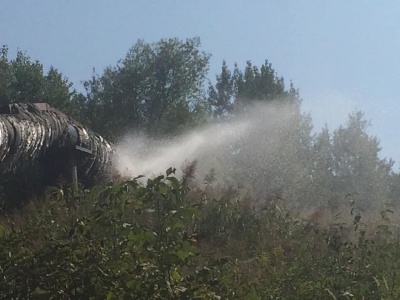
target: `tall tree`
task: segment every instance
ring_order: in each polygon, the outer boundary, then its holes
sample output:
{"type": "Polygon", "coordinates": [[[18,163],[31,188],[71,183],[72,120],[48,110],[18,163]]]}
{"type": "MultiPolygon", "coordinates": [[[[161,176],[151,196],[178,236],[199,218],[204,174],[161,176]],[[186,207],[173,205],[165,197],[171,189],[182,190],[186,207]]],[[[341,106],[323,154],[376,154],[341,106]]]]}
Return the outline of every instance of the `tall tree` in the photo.
{"type": "Polygon", "coordinates": [[[288,90],[285,86],[284,78],[278,76],[270,63],[266,60],[264,64],[259,68],[248,61],[244,70],[240,70],[236,63],[232,73],[224,60],[222,64],[221,73],[216,76],[216,81],[215,85],[211,84],[208,90],[208,99],[213,111],[214,117],[218,118],[245,111],[248,106],[257,103],[265,103],[269,102],[288,103],[296,105],[299,111],[301,102],[298,91],[291,82],[288,90]]]}
{"type": "Polygon", "coordinates": [[[20,102],[46,102],[55,107],[62,110],[67,113],[74,112],[74,97],[76,93],[72,88],[72,83],[53,67],[50,68],[46,75],[43,70],[43,65],[38,61],[32,61],[30,57],[25,54],[21,51],[18,51],[15,59],[8,59],[8,47],[2,46],[0,54],[0,104],[20,102]]]}
{"type": "Polygon", "coordinates": [[[334,209],[339,202],[337,197],[337,192],[334,188],[333,184],[334,180],[334,161],[331,135],[326,124],[321,132],[314,137],[312,145],[312,156],[310,160],[310,172],[311,176],[310,185],[311,194],[308,200],[312,206],[322,206],[327,205],[334,209]]]}
{"type": "MultiPolygon", "coordinates": [[[[234,75],[233,77],[230,70],[229,70],[225,60],[224,60],[222,65],[221,74],[216,76],[216,84],[209,86],[208,94],[209,96],[208,101],[210,102],[213,112],[214,118],[219,119],[228,117],[232,113],[234,100],[235,95],[236,97],[235,88],[236,83],[234,75]]],[[[235,65],[235,69],[237,68],[235,65]]]]}
{"type": "Polygon", "coordinates": [[[284,192],[288,200],[301,200],[307,197],[308,188],[310,177],[309,161],[311,154],[311,121],[309,116],[301,113],[300,108],[301,101],[298,92],[292,84],[286,89],[283,78],[278,76],[268,61],[259,68],[248,61],[243,71],[236,66],[231,73],[224,61],[221,72],[217,77],[216,84],[209,88],[209,100],[213,108],[214,115],[228,117],[236,116],[241,120],[246,119],[247,128],[244,133],[235,138],[225,146],[226,150],[213,156],[224,167],[230,169],[224,172],[233,174],[235,180],[249,186],[257,196],[267,198],[278,191],[284,192]]]}
{"type": "Polygon", "coordinates": [[[367,130],[370,125],[364,117],[363,113],[358,111],[349,115],[347,126],[338,128],[333,135],[332,149],[334,162],[334,167],[333,172],[335,176],[334,181],[334,188],[354,197],[362,207],[376,207],[384,203],[389,201],[390,187],[390,182],[389,177],[393,165],[393,161],[380,158],[378,153],[381,149],[377,138],[368,134],[367,130]]]}
{"type": "Polygon", "coordinates": [[[248,61],[246,66],[244,72],[238,72],[237,81],[237,104],[246,105],[255,101],[261,101],[261,102],[278,100],[289,95],[289,91],[285,90],[284,78],[278,76],[270,63],[267,61],[259,68],[248,61]]]}
{"type": "Polygon", "coordinates": [[[119,62],[117,66],[106,68],[101,76],[95,74],[91,80],[85,82],[87,93],[87,115],[95,129],[109,137],[115,137],[131,129],[142,130],[153,136],[177,133],[195,124],[204,108],[203,84],[208,68],[209,55],[200,50],[200,41],[197,37],[183,41],[175,39],[164,39],[156,43],[150,44],[140,40],[129,50],[125,58],[119,62]]]}

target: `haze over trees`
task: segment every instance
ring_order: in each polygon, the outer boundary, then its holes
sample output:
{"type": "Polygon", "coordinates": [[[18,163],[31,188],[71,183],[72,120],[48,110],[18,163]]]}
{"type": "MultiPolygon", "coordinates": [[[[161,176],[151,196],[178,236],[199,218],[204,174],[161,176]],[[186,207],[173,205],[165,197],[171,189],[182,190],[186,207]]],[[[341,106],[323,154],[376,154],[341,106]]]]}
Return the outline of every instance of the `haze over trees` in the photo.
{"type": "Polygon", "coordinates": [[[3,46],[0,58],[0,103],[21,102],[46,102],[74,117],[112,141],[116,141],[129,132],[139,132],[153,138],[166,138],[186,133],[194,128],[208,124],[216,124],[247,116],[255,130],[228,145],[223,155],[215,153],[213,158],[216,163],[229,166],[231,177],[242,183],[258,197],[267,199],[277,193],[284,194],[288,201],[303,205],[323,205],[342,202],[346,195],[351,194],[365,207],[395,202],[397,176],[392,169],[393,161],[379,157],[379,139],[368,134],[368,123],[361,112],[354,112],[349,115],[348,123],[330,133],[327,127],[316,133],[312,132],[312,121],[308,115],[301,112],[301,99],[298,91],[291,82],[287,85],[267,60],[259,67],[248,61],[243,71],[235,64],[232,69],[223,60],[220,73],[216,75],[215,80],[208,80],[208,66],[210,55],[202,50],[199,37],[183,40],[172,38],[149,44],[139,39],[116,66],[110,66],[84,82],[86,95],[78,94],[70,81],[52,66],[46,74],[40,61],[32,61],[28,55],[19,51],[14,59],[9,59],[7,46],[3,46]],[[286,105],[275,113],[281,117],[276,118],[261,110],[257,118],[249,115],[252,106],[265,104],[286,105]]]}
{"type": "MultiPolygon", "coordinates": [[[[267,60],[259,67],[248,60],[244,69],[221,62],[221,71],[211,81],[208,72],[210,54],[203,51],[199,38],[183,40],[172,38],[153,43],[138,40],[116,65],[107,67],[84,82],[85,94],[77,93],[72,83],[53,67],[45,74],[42,64],[19,51],[14,59],[10,59],[7,47],[2,48],[0,58],[0,104],[15,102],[46,102],[72,116],[110,140],[117,141],[129,132],[138,132],[152,139],[166,139],[182,135],[200,127],[218,131],[222,126],[243,119],[252,130],[227,143],[218,144],[219,151],[203,153],[211,168],[204,178],[196,178],[196,168],[200,169],[201,160],[184,168],[182,178],[177,178],[172,168],[163,176],[150,179],[145,184],[135,179],[94,188],[90,191],[69,191],[56,188],[49,189],[45,198],[30,205],[24,215],[4,213],[0,219],[0,296],[15,299],[53,296],[64,299],[97,297],[111,299],[164,299],[223,299],[258,299],[290,297],[294,299],[344,299],[350,295],[372,299],[397,299],[400,294],[399,279],[396,270],[399,266],[398,235],[388,216],[399,204],[400,188],[400,174],[393,170],[393,161],[379,156],[379,139],[368,133],[369,123],[361,112],[350,112],[347,124],[335,129],[324,128],[313,132],[311,116],[301,111],[302,99],[294,84],[281,78],[267,60]],[[318,218],[302,219],[299,215],[317,207],[328,212],[322,228],[318,218]],[[380,212],[383,224],[373,228],[363,222],[362,213],[380,212]],[[351,221],[347,224],[337,216],[349,211],[351,221]]],[[[7,204],[0,210],[5,213],[7,204]]]]}

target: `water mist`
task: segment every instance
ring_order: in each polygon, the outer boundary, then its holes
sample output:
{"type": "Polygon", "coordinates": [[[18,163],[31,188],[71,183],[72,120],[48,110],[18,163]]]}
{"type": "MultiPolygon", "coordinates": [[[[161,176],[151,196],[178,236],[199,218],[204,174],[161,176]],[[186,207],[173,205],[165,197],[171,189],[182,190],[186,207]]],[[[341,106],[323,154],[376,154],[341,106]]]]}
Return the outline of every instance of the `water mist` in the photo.
{"type": "Polygon", "coordinates": [[[193,160],[197,160],[197,169],[196,176],[199,180],[213,168],[218,181],[245,188],[254,194],[264,196],[286,188],[286,195],[292,197],[304,184],[305,173],[302,148],[309,129],[302,126],[303,118],[294,105],[288,105],[276,104],[259,104],[248,107],[240,114],[223,123],[213,124],[190,132],[183,136],[165,140],[156,140],[137,135],[126,135],[116,147],[119,157],[117,167],[122,177],[134,177],[139,175],[154,176],[164,173],[167,168],[174,167],[179,171],[182,165],[193,160]]]}

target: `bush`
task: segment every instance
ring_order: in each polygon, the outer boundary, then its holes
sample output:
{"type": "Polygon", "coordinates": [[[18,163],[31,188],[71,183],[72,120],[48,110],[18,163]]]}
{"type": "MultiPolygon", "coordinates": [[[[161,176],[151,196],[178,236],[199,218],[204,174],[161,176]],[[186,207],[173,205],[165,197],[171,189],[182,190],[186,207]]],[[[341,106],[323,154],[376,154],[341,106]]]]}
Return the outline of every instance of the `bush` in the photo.
{"type": "Polygon", "coordinates": [[[188,176],[179,179],[174,176],[175,170],[170,168],[165,175],[152,179],[141,178],[86,190],[63,190],[52,188],[47,191],[45,199],[31,203],[18,212],[4,212],[0,224],[0,298],[7,299],[303,299],[399,299],[400,293],[397,271],[400,266],[399,239],[397,227],[389,221],[390,210],[384,212],[381,224],[370,235],[360,213],[353,213],[353,223],[347,225],[337,217],[335,222],[326,226],[301,218],[285,210],[281,201],[270,201],[262,208],[253,208],[252,199],[238,197],[237,191],[230,189],[211,190],[191,183],[188,176]]]}

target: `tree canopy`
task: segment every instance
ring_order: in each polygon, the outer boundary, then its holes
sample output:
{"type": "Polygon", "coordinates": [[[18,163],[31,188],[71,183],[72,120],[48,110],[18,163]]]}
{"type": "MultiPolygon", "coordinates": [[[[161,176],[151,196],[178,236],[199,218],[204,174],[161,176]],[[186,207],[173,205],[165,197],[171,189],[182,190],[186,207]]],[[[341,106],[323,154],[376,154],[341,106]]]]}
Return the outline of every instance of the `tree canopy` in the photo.
{"type": "Polygon", "coordinates": [[[117,140],[127,132],[141,132],[152,138],[164,138],[179,135],[199,126],[222,123],[246,117],[252,132],[228,143],[219,143],[223,150],[211,154],[208,158],[221,168],[220,172],[229,171],[232,177],[246,185],[257,195],[269,196],[277,191],[285,191],[285,197],[291,200],[312,205],[319,203],[343,202],[347,194],[357,195],[357,199],[370,207],[377,197],[391,203],[399,193],[396,187],[398,180],[392,169],[393,161],[380,158],[378,138],[368,135],[368,123],[361,112],[355,112],[349,116],[348,124],[330,132],[326,127],[320,132],[313,132],[311,118],[301,111],[301,99],[298,91],[292,83],[287,85],[267,60],[259,67],[248,61],[242,71],[236,63],[232,69],[223,60],[220,73],[215,76],[215,80],[209,80],[207,76],[210,54],[202,51],[199,38],[185,39],[169,38],[151,44],[139,39],[116,65],[105,68],[100,75],[95,73],[84,84],[86,95],[76,93],[71,83],[56,68],[51,67],[46,74],[40,61],[33,61],[25,53],[18,51],[15,59],[8,59],[8,47],[2,46],[0,58],[0,103],[23,102],[46,102],[78,119],[111,140],[117,140]]]}
{"type": "MultiPolygon", "coordinates": [[[[199,148],[197,159],[206,161],[206,176],[196,178],[202,167],[194,162],[183,168],[182,176],[175,176],[176,166],[171,166],[164,175],[148,178],[146,185],[140,177],[89,189],[48,188],[41,202],[32,202],[21,212],[10,213],[0,186],[0,298],[51,298],[164,299],[263,299],[271,298],[316,299],[334,298],[397,299],[400,294],[398,271],[400,262],[398,226],[387,217],[400,202],[400,174],[393,171],[393,161],[380,157],[379,139],[369,134],[369,122],[361,111],[350,113],[347,124],[330,131],[326,125],[321,131],[313,131],[310,115],[302,112],[299,92],[291,82],[288,86],[267,60],[259,67],[248,61],[242,71],[236,63],[231,70],[224,60],[220,72],[213,81],[206,78],[210,54],[202,51],[199,38],[183,40],[172,38],[153,43],[138,40],[123,59],[84,82],[86,95],[76,93],[71,83],[52,66],[46,74],[42,64],[19,51],[15,59],[9,59],[7,46],[0,49],[0,104],[14,102],[46,102],[79,119],[104,136],[117,141],[127,132],[141,132],[154,139],[182,136],[191,129],[201,127],[207,133],[200,143],[182,143],[165,155],[181,157],[188,148],[199,148]],[[368,209],[367,218],[376,217],[367,227],[361,212],[368,209]]],[[[18,179],[32,183],[39,173],[20,171],[18,179]]]]}
{"type": "Polygon", "coordinates": [[[107,67],[102,75],[93,75],[92,79],[85,82],[85,87],[87,91],[87,118],[94,129],[111,138],[123,134],[128,130],[134,130],[143,131],[154,136],[173,134],[195,125],[204,108],[203,86],[208,68],[209,54],[200,50],[200,40],[195,38],[182,41],[175,38],[162,40],[156,43],[150,44],[140,40],[129,50],[125,58],[120,61],[116,67],[107,67]]]}
{"type": "Polygon", "coordinates": [[[54,107],[62,110],[68,113],[73,113],[74,105],[74,97],[76,93],[72,88],[73,84],[66,78],[55,68],[51,66],[47,73],[44,73],[43,66],[38,60],[32,62],[31,58],[21,51],[18,51],[15,59],[8,59],[8,46],[2,46],[0,54],[0,104],[15,103],[20,102],[24,103],[31,102],[46,102],[54,107]]]}

